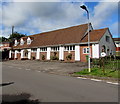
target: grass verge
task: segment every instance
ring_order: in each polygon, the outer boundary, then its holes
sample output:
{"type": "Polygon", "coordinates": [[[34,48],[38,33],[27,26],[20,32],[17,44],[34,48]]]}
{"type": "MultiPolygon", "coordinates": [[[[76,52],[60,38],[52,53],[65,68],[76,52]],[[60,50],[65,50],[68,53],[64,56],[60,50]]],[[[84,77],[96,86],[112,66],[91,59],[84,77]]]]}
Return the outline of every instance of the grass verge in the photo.
{"type": "Polygon", "coordinates": [[[103,72],[103,69],[99,68],[91,68],[91,72],[88,72],[88,69],[85,69],[79,72],[75,72],[74,74],[81,75],[87,75],[92,76],[105,77],[118,78],[120,78],[120,74],[119,76],[120,70],[119,70],[105,69],[105,72],[103,72]]]}

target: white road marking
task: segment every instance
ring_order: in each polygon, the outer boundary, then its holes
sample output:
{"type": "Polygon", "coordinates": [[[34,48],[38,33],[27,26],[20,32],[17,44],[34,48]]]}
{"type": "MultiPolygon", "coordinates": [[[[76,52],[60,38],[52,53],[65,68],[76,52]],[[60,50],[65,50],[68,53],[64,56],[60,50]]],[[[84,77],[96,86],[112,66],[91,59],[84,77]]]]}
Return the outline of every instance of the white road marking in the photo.
{"type": "Polygon", "coordinates": [[[107,81],[107,82],[103,80],[95,79],[86,78],[82,77],[78,77],[76,78],[83,79],[89,79],[93,81],[97,81],[100,82],[100,81],[110,84],[119,85],[119,83],[115,83],[107,81]]]}
{"type": "Polygon", "coordinates": [[[95,79],[91,79],[90,80],[97,81],[101,81],[103,80],[95,79]]]}
{"type": "Polygon", "coordinates": [[[76,77],[82,79],[88,79],[86,78],[80,77],[76,77]]]}
{"type": "Polygon", "coordinates": [[[118,85],[119,83],[107,82],[105,83],[112,84],[118,85]]]}

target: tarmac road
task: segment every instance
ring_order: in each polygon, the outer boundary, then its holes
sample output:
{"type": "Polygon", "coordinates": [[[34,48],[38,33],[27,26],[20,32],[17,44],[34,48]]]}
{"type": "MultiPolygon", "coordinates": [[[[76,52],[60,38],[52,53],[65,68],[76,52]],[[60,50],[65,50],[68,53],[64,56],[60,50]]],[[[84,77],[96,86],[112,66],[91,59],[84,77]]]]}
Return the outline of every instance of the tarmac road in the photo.
{"type": "Polygon", "coordinates": [[[114,85],[102,82],[97,82],[89,80],[74,78],[76,77],[63,76],[51,74],[40,72],[36,70],[27,69],[19,66],[16,67],[11,65],[7,65],[3,63],[2,67],[3,83],[5,86],[3,86],[3,95],[9,94],[13,94],[27,93],[32,95],[31,98],[32,99],[38,99],[42,102],[118,102],[118,85],[114,85]]]}

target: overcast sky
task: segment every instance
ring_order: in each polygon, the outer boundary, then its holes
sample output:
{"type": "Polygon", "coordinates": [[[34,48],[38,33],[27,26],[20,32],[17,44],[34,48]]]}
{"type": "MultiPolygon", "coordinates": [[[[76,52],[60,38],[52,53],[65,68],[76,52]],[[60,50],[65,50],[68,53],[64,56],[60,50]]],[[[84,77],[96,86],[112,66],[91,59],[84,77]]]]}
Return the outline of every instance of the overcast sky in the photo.
{"type": "Polygon", "coordinates": [[[58,29],[87,23],[86,12],[80,8],[80,4],[81,5],[85,4],[87,7],[90,13],[90,22],[91,22],[94,29],[109,27],[111,34],[112,32],[113,37],[118,37],[118,2],[112,2],[112,0],[109,0],[109,2],[105,2],[108,0],[101,0],[104,2],[78,2],[78,0],[65,0],[68,2],[63,2],[60,0],[48,0],[45,2],[39,2],[42,0],[33,0],[35,1],[29,0],[24,1],[26,0],[5,0],[3,3],[3,0],[0,6],[0,19],[1,17],[0,26],[0,30],[2,30],[2,36],[7,37],[11,34],[11,27],[15,25],[15,29],[14,30],[20,33],[27,34],[25,35],[30,35],[43,32],[50,31],[58,29]],[[49,1],[51,2],[46,2],[49,1]]]}

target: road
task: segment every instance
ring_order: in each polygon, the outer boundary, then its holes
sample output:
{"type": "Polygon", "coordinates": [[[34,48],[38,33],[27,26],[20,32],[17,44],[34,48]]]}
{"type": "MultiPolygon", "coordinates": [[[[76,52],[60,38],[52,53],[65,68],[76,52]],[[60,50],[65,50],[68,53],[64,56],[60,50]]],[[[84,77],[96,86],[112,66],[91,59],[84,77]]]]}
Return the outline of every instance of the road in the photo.
{"type": "Polygon", "coordinates": [[[9,85],[3,86],[3,95],[9,94],[13,94],[28,93],[32,95],[31,99],[38,99],[42,102],[117,102],[118,100],[118,85],[114,85],[103,82],[98,82],[92,81],[88,79],[87,80],[83,79],[79,79],[74,77],[64,76],[57,75],[40,72],[36,71],[37,70],[32,70],[24,68],[17,67],[10,65],[4,65],[4,62],[2,66],[3,79],[3,83],[13,82],[13,83],[9,85]]]}

